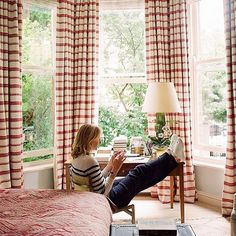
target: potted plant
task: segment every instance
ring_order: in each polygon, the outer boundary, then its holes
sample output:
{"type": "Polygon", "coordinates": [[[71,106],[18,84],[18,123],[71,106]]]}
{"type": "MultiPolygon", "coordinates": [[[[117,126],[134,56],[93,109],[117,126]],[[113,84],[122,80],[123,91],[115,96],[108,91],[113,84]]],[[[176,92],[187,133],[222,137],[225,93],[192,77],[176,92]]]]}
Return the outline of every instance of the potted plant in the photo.
{"type": "Polygon", "coordinates": [[[152,144],[152,148],[159,151],[163,151],[164,150],[169,146],[170,142],[170,138],[172,134],[172,133],[169,126],[167,124],[166,126],[165,118],[165,114],[163,113],[161,113],[156,116],[156,126],[155,124],[156,135],[154,136],[149,136],[149,138],[152,144]]]}

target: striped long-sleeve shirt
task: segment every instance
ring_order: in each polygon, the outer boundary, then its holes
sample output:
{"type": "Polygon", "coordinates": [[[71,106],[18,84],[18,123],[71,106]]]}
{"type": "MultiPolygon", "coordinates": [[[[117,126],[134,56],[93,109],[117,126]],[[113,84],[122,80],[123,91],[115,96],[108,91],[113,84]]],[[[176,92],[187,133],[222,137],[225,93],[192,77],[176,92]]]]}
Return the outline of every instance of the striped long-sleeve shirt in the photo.
{"type": "Polygon", "coordinates": [[[99,193],[106,195],[108,194],[111,188],[114,181],[114,178],[112,178],[108,176],[109,172],[105,167],[102,172],[101,170],[98,161],[93,157],[90,155],[82,155],[72,160],[71,169],[72,180],[74,175],[76,175],[84,177],[89,177],[91,180],[92,187],[94,192],[99,193]]]}

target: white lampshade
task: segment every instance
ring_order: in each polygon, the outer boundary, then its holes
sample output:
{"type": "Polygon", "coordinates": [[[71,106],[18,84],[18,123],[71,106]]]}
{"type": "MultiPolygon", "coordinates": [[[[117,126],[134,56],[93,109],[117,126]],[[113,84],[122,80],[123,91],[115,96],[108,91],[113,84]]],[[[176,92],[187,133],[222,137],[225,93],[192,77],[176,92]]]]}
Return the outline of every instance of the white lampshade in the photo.
{"type": "Polygon", "coordinates": [[[176,113],[181,111],[180,105],[178,99],[177,94],[175,90],[174,85],[172,82],[150,82],[148,86],[143,106],[142,110],[143,112],[152,113],[176,113]]]}

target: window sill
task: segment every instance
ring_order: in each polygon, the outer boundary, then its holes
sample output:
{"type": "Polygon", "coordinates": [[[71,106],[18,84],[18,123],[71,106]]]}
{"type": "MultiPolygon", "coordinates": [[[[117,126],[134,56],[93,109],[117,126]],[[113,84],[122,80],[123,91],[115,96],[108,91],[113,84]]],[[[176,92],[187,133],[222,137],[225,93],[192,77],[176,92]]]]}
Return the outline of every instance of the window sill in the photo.
{"type": "Polygon", "coordinates": [[[221,169],[225,169],[225,159],[221,160],[223,159],[217,159],[202,157],[194,156],[193,161],[193,165],[198,166],[202,166],[212,168],[221,169]]]}
{"type": "Polygon", "coordinates": [[[43,160],[30,162],[28,163],[23,163],[23,169],[24,173],[27,173],[37,171],[48,169],[54,168],[53,167],[53,158],[51,159],[43,160]]]}

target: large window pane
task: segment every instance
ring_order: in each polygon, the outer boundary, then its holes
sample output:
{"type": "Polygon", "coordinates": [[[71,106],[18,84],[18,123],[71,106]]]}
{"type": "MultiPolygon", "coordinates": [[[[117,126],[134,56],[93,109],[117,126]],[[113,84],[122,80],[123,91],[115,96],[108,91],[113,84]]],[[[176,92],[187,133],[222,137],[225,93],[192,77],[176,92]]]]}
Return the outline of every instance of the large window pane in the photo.
{"type": "Polygon", "coordinates": [[[52,89],[51,76],[38,76],[31,74],[23,74],[22,78],[23,88],[23,120],[24,142],[24,151],[28,151],[51,147],[53,146],[53,139],[52,116],[52,89]]]}
{"type": "Polygon", "coordinates": [[[223,0],[202,0],[198,2],[200,6],[199,11],[199,35],[200,39],[199,44],[199,59],[209,59],[217,57],[225,57],[225,48],[224,27],[223,4],[223,0]]]}
{"type": "Polygon", "coordinates": [[[144,15],[143,11],[139,10],[131,10],[121,11],[105,11],[100,14],[100,75],[112,74],[145,73],[144,48],[144,15]]]}
{"type": "Polygon", "coordinates": [[[51,18],[52,20],[51,10],[46,8],[31,5],[29,6],[25,5],[24,11],[23,30],[23,56],[22,60],[24,65],[49,67],[52,66],[52,32],[51,25],[52,25],[51,18]]]}
{"type": "Polygon", "coordinates": [[[144,28],[144,10],[122,10],[102,11],[100,15],[100,56],[99,60],[100,64],[99,105],[99,125],[103,128],[104,138],[102,145],[105,146],[110,145],[113,138],[119,135],[124,135],[130,138],[133,136],[141,136],[146,137],[145,130],[147,126],[147,120],[145,114],[141,110],[146,89],[145,71],[144,28]]]}
{"type": "Polygon", "coordinates": [[[109,145],[114,137],[121,135],[126,135],[129,139],[133,136],[141,136],[145,139],[148,137],[145,131],[147,127],[147,122],[146,115],[140,111],[143,103],[146,89],[146,84],[116,84],[112,85],[102,86],[100,96],[99,119],[99,125],[103,128],[104,138],[102,145],[105,146],[109,145]]]}
{"type": "Polygon", "coordinates": [[[54,109],[53,100],[53,82],[55,61],[55,47],[53,44],[55,41],[55,35],[52,26],[55,26],[55,18],[56,6],[39,0],[38,2],[23,1],[24,10],[23,13],[22,52],[22,88],[23,116],[23,156],[24,162],[29,162],[42,159],[53,158],[53,136],[54,132],[53,125],[53,113],[54,109]]]}
{"type": "Polygon", "coordinates": [[[197,97],[199,110],[198,108],[198,143],[205,146],[209,145],[212,146],[218,146],[225,147],[226,143],[226,75],[225,70],[221,70],[217,71],[213,69],[214,70],[206,70],[212,67],[217,69],[216,65],[203,65],[198,67],[198,83],[199,81],[198,90],[198,95],[197,97]]]}
{"type": "Polygon", "coordinates": [[[220,157],[222,160],[225,155],[227,137],[226,112],[226,75],[224,23],[223,0],[203,0],[195,2],[191,2],[192,10],[190,17],[192,21],[192,50],[194,58],[193,63],[193,98],[193,128],[193,154],[197,157],[220,157]]]}

